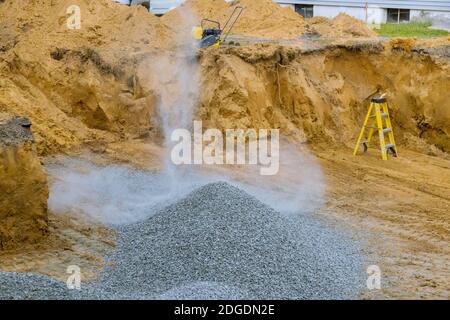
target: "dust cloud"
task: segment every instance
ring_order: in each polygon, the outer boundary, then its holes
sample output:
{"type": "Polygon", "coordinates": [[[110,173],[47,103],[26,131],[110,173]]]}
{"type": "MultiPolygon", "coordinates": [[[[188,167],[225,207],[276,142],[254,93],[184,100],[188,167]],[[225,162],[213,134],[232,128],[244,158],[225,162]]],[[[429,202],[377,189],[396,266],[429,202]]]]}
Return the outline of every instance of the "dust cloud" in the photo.
{"type": "Polygon", "coordinates": [[[305,214],[311,213],[323,204],[325,183],[321,169],[306,150],[301,150],[291,145],[282,145],[280,156],[280,173],[275,176],[261,176],[257,165],[233,166],[191,166],[190,170],[177,170],[175,176],[168,169],[157,172],[140,170],[124,165],[99,166],[89,161],[68,157],[46,167],[50,177],[49,210],[55,213],[76,213],[107,225],[122,225],[142,221],[153,215],[163,208],[181,199],[194,190],[209,183],[220,181],[224,181],[245,191],[267,205],[286,215],[305,214]]]}
{"type": "Polygon", "coordinates": [[[172,51],[163,51],[152,59],[152,63],[148,65],[148,71],[157,99],[158,123],[163,137],[165,153],[162,160],[163,164],[160,172],[141,171],[124,165],[99,166],[85,160],[66,158],[59,163],[48,166],[47,170],[52,178],[49,206],[50,210],[56,213],[76,212],[107,225],[117,225],[133,223],[144,220],[169,204],[175,202],[202,185],[219,181],[225,181],[244,190],[266,204],[283,213],[300,213],[311,212],[323,202],[323,182],[321,170],[305,148],[297,148],[284,141],[280,147],[280,173],[273,177],[259,175],[259,166],[252,165],[236,166],[175,166],[170,159],[170,152],[172,148],[171,136],[174,129],[191,129],[197,109],[201,90],[200,81],[200,68],[197,56],[198,49],[190,31],[196,24],[197,18],[186,6],[176,30],[179,45],[172,51]]]}

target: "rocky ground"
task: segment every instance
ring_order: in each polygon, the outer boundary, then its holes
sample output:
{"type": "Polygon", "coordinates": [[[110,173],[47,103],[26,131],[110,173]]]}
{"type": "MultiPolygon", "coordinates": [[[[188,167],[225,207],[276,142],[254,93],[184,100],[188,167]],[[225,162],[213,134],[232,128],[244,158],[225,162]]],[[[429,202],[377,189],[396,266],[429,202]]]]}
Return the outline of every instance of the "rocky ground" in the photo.
{"type": "Polygon", "coordinates": [[[102,273],[99,279],[83,286],[80,292],[68,291],[63,284],[40,276],[0,273],[1,298],[32,299],[98,298],[109,299],[183,298],[190,299],[212,298],[231,299],[353,299],[358,297],[364,281],[361,251],[357,244],[341,232],[329,230],[326,224],[300,212],[295,216],[284,216],[239,189],[224,183],[213,183],[196,190],[178,202],[164,209],[145,221],[118,228],[119,243],[109,259],[111,264],[102,273]]]}

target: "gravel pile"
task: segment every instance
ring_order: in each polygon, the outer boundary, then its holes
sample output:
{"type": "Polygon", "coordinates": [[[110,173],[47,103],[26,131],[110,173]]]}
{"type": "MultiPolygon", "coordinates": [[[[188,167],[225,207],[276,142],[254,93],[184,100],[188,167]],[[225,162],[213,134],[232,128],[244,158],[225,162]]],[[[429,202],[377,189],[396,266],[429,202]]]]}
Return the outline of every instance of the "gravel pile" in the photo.
{"type": "MultiPolygon", "coordinates": [[[[120,243],[111,256],[113,266],[105,269],[98,282],[84,286],[78,298],[129,299],[332,299],[357,298],[361,287],[364,283],[358,246],[321,222],[306,216],[287,217],[275,211],[241,190],[226,183],[213,183],[196,190],[180,201],[169,206],[147,220],[133,225],[119,227],[120,243]]],[[[52,294],[60,295],[52,281],[46,285],[52,294]]],[[[8,288],[8,294],[13,294],[16,288],[8,288]]],[[[4,298],[3,290],[0,290],[0,298],[4,298]]],[[[0,285],[5,285],[5,281],[0,278],[0,285]]],[[[17,281],[6,285],[16,286],[17,281]]],[[[25,282],[33,279],[24,277],[25,282]]],[[[62,293],[61,298],[68,297],[62,293]]],[[[34,285],[29,281],[28,286],[34,285]]]]}
{"type": "Polygon", "coordinates": [[[27,300],[46,299],[50,300],[61,299],[71,299],[71,292],[67,288],[66,284],[57,281],[47,277],[38,275],[22,273],[12,273],[0,272],[0,299],[16,299],[27,300]]]}
{"type": "Polygon", "coordinates": [[[18,116],[10,116],[4,113],[0,113],[0,145],[6,145],[8,146],[21,144],[27,141],[34,141],[32,133],[30,129],[31,125],[31,121],[26,118],[18,116]]]}

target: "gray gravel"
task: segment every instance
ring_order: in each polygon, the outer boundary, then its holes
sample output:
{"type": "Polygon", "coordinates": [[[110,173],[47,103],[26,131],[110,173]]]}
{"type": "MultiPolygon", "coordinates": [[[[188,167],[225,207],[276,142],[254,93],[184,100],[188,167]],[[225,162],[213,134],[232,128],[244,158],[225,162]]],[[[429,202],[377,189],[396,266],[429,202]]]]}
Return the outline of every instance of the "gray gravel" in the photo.
{"type": "Polygon", "coordinates": [[[22,144],[22,143],[30,141],[31,143],[34,139],[30,128],[31,126],[31,121],[24,117],[16,116],[8,117],[2,120],[2,116],[0,113],[0,145],[13,146],[22,144]]]}
{"type": "MultiPolygon", "coordinates": [[[[106,268],[97,282],[84,286],[81,292],[75,293],[76,298],[129,299],[334,299],[357,298],[364,281],[359,247],[340,232],[335,231],[324,223],[305,215],[285,216],[275,211],[241,190],[224,183],[213,183],[196,190],[180,201],[164,209],[147,220],[139,223],[118,228],[120,239],[118,247],[112,252],[111,259],[113,266],[106,268]]],[[[0,298],[71,298],[66,289],[60,292],[60,287],[52,281],[45,282],[43,288],[29,296],[19,293],[29,287],[37,287],[43,283],[43,278],[24,275],[19,281],[16,274],[10,276],[0,273],[0,298]]]]}
{"type": "Polygon", "coordinates": [[[23,273],[12,273],[0,272],[0,299],[14,299],[27,300],[46,299],[50,300],[61,299],[67,299],[71,298],[71,292],[67,288],[66,284],[54,280],[45,276],[23,273]]]}
{"type": "Polygon", "coordinates": [[[155,299],[166,300],[188,300],[194,298],[204,300],[242,300],[248,298],[251,294],[240,289],[223,283],[207,282],[195,282],[175,287],[159,295],[154,296],[155,299]]]}

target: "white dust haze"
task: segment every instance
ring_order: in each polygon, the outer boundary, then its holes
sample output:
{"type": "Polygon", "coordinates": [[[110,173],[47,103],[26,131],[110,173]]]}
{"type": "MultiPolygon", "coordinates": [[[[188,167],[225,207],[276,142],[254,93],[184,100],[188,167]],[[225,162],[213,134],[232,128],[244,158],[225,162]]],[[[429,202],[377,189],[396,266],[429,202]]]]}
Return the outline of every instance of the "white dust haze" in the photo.
{"type": "Polygon", "coordinates": [[[70,158],[65,158],[46,167],[51,179],[49,202],[49,207],[52,212],[61,214],[74,213],[83,215],[107,225],[128,224],[143,220],[154,214],[163,207],[180,199],[197,188],[208,183],[219,181],[226,181],[244,190],[280,212],[291,214],[307,213],[322,205],[324,190],[324,184],[321,169],[306,149],[293,146],[285,142],[280,143],[280,173],[275,176],[260,176],[258,166],[225,167],[217,168],[197,166],[188,166],[176,167],[169,159],[172,146],[170,139],[173,130],[180,128],[191,129],[200,95],[200,69],[197,56],[197,49],[191,35],[191,30],[196,22],[195,16],[186,11],[184,15],[185,21],[179,26],[178,39],[180,44],[175,51],[164,52],[154,57],[148,71],[158,99],[158,120],[164,140],[165,153],[162,171],[156,173],[135,169],[125,165],[100,166],[85,160],[70,158]]]}
{"type": "Polygon", "coordinates": [[[51,177],[49,204],[50,211],[56,213],[77,213],[107,225],[119,225],[142,221],[158,212],[162,208],[181,199],[189,193],[205,184],[218,181],[225,181],[240,188],[281,213],[289,215],[311,213],[323,204],[324,194],[324,180],[321,170],[312,157],[296,148],[282,145],[280,157],[280,173],[275,176],[261,176],[257,166],[244,166],[239,169],[205,169],[201,167],[175,172],[176,183],[172,180],[173,176],[165,170],[155,172],[140,170],[124,165],[99,166],[85,160],[70,158],[64,158],[57,163],[46,167],[51,177]]]}
{"type": "Polygon", "coordinates": [[[194,15],[189,8],[183,6],[182,19],[176,27],[176,37],[175,42],[179,45],[170,51],[163,51],[152,59],[152,64],[149,66],[148,71],[153,79],[152,83],[157,89],[157,94],[158,102],[157,106],[158,114],[158,124],[161,128],[164,140],[164,145],[166,152],[164,159],[164,170],[168,173],[175,184],[177,169],[172,163],[170,159],[170,151],[173,146],[171,139],[172,132],[176,129],[191,129],[199,99],[200,93],[200,69],[198,59],[198,50],[196,41],[192,36],[192,29],[196,26],[197,21],[194,15]]]}

